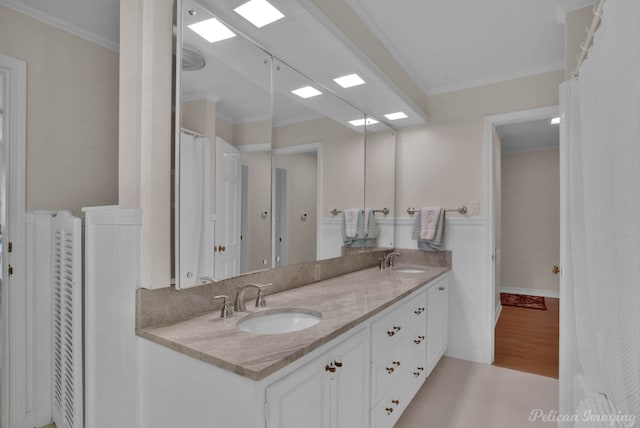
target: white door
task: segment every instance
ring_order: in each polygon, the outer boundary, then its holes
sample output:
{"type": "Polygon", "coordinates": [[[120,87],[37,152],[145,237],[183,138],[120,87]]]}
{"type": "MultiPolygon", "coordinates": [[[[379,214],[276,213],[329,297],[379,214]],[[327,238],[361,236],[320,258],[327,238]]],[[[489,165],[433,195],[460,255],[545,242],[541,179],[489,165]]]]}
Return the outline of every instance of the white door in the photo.
{"type": "Polygon", "coordinates": [[[268,387],[266,391],[267,409],[267,428],[329,428],[331,406],[330,401],[331,375],[326,369],[328,355],[325,354],[309,363],[268,387]]]}
{"type": "Polygon", "coordinates": [[[369,424],[369,402],[370,388],[369,384],[370,358],[370,344],[368,334],[368,328],[346,340],[332,351],[332,362],[339,366],[336,372],[336,380],[333,384],[332,397],[332,428],[367,428],[369,424]]]}
{"type": "Polygon", "coordinates": [[[216,141],[215,203],[216,220],[215,225],[215,278],[219,280],[238,275],[240,271],[240,235],[241,217],[240,213],[241,203],[241,172],[240,153],[237,149],[218,137],[216,141]]]}
{"type": "Polygon", "coordinates": [[[1,205],[2,214],[0,219],[2,238],[2,287],[1,285],[2,353],[1,400],[2,404],[0,425],[4,427],[27,426],[32,422],[33,409],[32,371],[27,369],[28,357],[32,355],[34,339],[28,327],[32,320],[28,310],[26,274],[25,174],[26,120],[26,62],[0,54],[1,93],[4,109],[2,117],[2,159],[4,184],[3,201],[1,205]]]}

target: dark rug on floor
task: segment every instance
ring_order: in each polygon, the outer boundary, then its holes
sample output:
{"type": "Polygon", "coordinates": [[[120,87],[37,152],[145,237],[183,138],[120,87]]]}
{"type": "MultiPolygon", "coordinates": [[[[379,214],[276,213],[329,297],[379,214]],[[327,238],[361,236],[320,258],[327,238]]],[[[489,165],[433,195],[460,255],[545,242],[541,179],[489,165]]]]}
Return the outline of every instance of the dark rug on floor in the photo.
{"type": "Polygon", "coordinates": [[[515,294],[509,293],[501,293],[501,304],[507,306],[511,306],[529,308],[534,309],[547,310],[545,303],[544,297],[536,296],[515,294]]]}

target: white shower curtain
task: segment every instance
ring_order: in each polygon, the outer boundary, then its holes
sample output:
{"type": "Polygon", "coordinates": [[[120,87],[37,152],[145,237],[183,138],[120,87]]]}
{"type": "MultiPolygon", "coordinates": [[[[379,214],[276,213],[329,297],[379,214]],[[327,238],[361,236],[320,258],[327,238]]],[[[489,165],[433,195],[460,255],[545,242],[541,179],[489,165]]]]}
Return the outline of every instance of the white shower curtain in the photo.
{"type": "Polygon", "coordinates": [[[179,243],[180,287],[184,288],[201,284],[201,277],[213,278],[213,241],[211,237],[213,232],[210,227],[211,169],[211,140],[206,137],[195,137],[185,133],[181,133],[180,144],[180,196],[179,243]]]}
{"type": "MultiPolygon", "coordinates": [[[[568,179],[568,204],[566,214],[569,220],[568,240],[569,260],[563,260],[565,289],[561,297],[565,299],[562,325],[564,362],[560,375],[561,402],[574,404],[560,409],[564,414],[570,410],[578,415],[577,427],[581,425],[583,413],[594,402],[578,401],[583,397],[575,386],[584,382],[619,416],[636,416],[635,426],[640,425],[640,0],[609,0],[605,3],[602,23],[595,35],[593,45],[577,79],[563,83],[561,105],[563,115],[562,122],[568,179]]],[[[606,426],[626,426],[623,419],[619,424],[606,426]]]]}

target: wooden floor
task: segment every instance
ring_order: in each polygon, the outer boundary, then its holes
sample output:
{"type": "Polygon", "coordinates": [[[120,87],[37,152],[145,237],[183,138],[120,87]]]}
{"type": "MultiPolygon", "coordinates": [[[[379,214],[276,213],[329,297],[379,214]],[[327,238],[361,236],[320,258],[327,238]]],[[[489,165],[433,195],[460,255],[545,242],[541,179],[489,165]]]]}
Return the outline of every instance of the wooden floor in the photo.
{"type": "Polygon", "coordinates": [[[545,298],[547,310],[541,310],[507,306],[503,306],[495,331],[495,366],[503,367],[550,377],[558,379],[559,365],[559,298],[545,298]]]}

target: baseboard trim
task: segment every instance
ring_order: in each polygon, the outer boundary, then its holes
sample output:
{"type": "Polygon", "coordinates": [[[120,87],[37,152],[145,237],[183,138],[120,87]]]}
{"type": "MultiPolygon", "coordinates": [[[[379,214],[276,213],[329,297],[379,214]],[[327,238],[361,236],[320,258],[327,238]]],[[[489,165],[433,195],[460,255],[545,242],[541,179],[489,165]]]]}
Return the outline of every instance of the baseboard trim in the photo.
{"type": "Polygon", "coordinates": [[[502,311],[502,306],[500,302],[498,302],[495,310],[494,327],[496,326],[499,319],[500,315],[502,311]]]}
{"type": "Polygon", "coordinates": [[[531,289],[511,287],[501,287],[501,292],[506,293],[518,294],[522,294],[536,296],[554,298],[559,298],[559,292],[557,291],[549,290],[531,289]]]}

